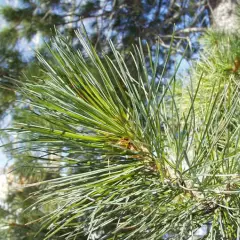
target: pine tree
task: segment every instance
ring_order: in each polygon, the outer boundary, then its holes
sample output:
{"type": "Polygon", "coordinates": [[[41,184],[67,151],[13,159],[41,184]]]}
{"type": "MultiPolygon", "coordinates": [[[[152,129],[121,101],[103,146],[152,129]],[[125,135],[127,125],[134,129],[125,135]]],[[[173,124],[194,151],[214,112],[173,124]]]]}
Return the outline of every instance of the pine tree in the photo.
{"type": "Polygon", "coordinates": [[[120,53],[110,41],[110,46],[115,59],[110,58],[106,55],[99,56],[96,50],[81,32],[76,33],[83,49],[79,51],[74,50],[63,36],[58,35],[55,39],[51,50],[54,61],[49,63],[39,54],[39,60],[45,73],[40,84],[24,83],[23,88],[25,95],[30,101],[38,118],[33,118],[28,124],[20,123],[13,129],[33,143],[29,148],[46,149],[50,152],[65,152],[63,157],[59,156],[62,165],[69,163],[80,169],[79,173],[43,182],[39,186],[37,206],[42,209],[50,207],[56,209],[45,217],[44,226],[49,228],[46,239],[50,239],[62,231],[67,231],[62,235],[62,239],[82,239],[78,236],[84,234],[90,239],[190,239],[203,224],[208,225],[209,231],[201,239],[235,239],[239,237],[239,158],[238,154],[239,142],[239,68],[237,63],[239,44],[236,36],[210,32],[205,38],[205,52],[195,67],[193,78],[186,87],[178,83],[175,72],[168,82],[163,84],[162,77],[156,74],[158,59],[150,59],[150,69],[145,63],[144,49],[149,49],[145,43],[135,46],[130,54],[134,63],[134,68],[129,69],[120,53]],[[39,118],[49,122],[48,126],[39,123],[39,118]],[[69,157],[69,153],[74,153],[75,157],[69,157]],[[181,98],[186,100],[182,105],[181,98]]]}
{"type": "MultiPolygon", "coordinates": [[[[204,224],[209,224],[208,239],[236,239],[238,235],[239,214],[238,181],[238,104],[239,100],[238,89],[238,36],[219,33],[209,33],[205,38],[205,50],[199,62],[194,66],[193,77],[188,89],[179,85],[175,73],[165,86],[156,72],[158,59],[150,60],[150,67],[144,62],[147,46],[143,44],[133,49],[133,62],[134,68],[127,66],[120,53],[111,45],[115,59],[97,55],[97,51],[81,34],[79,37],[82,44],[82,56],[71,47],[66,39],[60,36],[54,41],[55,49],[51,51],[55,61],[46,61],[39,55],[45,74],[39,78],[38,83],[27,82],[23,87],[27,98],[31,100],[34,107],[34,115],[18,127],[19,135],[32,141],[31,150],[47,148],[50,156],[53,152],[64,153],[65,157],[59,156],[62,166],[71,165],[77,174],[43,183],[39,191],[40,207],[47,214],[53,210],[58,202],[58,207],[44,225],[44,234],[47,226],[49,239],[57,238],[84,239],[81,234],[104,239],[163,239],[187,239],[204,224]],[[179,92],[182,92],[183,103],[179,99],[179,92]]],[[[23,150],[26,151],[26,145],[22,145],[23,150]]]]}
{"type": "MultiPolygon", "coordinates": [[[[106,43],[106,38],[109,37],[114,41],[118,48],[127,52],[132,43],[136,43],[139,37],[147,40],[153,45],[157,39],[156,35],[161,34],[161,51],[168,49],[170,43],[174,22],[179,30],[175,33],[176,37],[174,41],[174,46],[182,45],[181,52],[188,42],[187,36],[196,36],[208,23],[207,12],[203,4],[195,1],[185,5],[180,1],[157,1],[157,5],[154,1],[138,1],[133,3],[130,1],[106,1],[101,5],[99,1],[84,1],[84,4],[77,1],[25,1],[20,1],[19,7],[6,6],[2,8],[1,13],[8,25],[0,33],[2,43],[0,49],[0,74],[1,84],[5,87],[1,89],[0,102],[1,104],[0,113],[3,118],[8,113],[7,109],[15,107],[11,114],[14,121],[22,121],[23,109],[29,109],[28,104],[23,107],[23,103],[16,102],[16,95],[14,91],[16,87],[16,82],[9,79],[10,78],[17,79],[24,82],[26,77],[22,77],[22,70],[25,74],[41,77],[41,73],[38,69],[35,56],[26,56],[24,47],[19,47],[23,43],[31,44],[33,39],[37,36],[41,36],[48,44],[53,32],[54,27],[69,37],[72,41],[74,48],[78,47],[78,42],[73,31],[78,28],[81,21],[86,22],[89,30],[89,36],[98,51],[110,49],[106,43]],[[193,19],[186,25],[181,23],[183,18],[193,19]],[[195,9],[199,9],[198,15],[195,14],[195,9]],[[178,10],[182,8],[186,9],[183,12],[178,10]]],[[[31,221],[34,216],[28,215],[28,217],[19,215],[15,216],[15,208],[23,208],[22,200],[28,197],[28,191],[21,193],[12,191],[9,196],[8,203],[12,210],[8,213],[9,217],[13,216],[14,221],[10,222],[8,236],[11,240],[15,238],[18,239],[28,236],[32,237],[35,233],[32,228],[19,227],[31,221]],[[17,222],[22,224],[17,225],[17,222]]],[[[26,157],[28,153],[20,151],[12,153],[13,146],[10,144],[4,147],[14,160],[14,173],[18,178],[31,179],[43,166],[34,158],[26,157]]],[[[75,167],[69,169],[67,174],[74,173],[78,173],[82,171],[77,162],[75,167]]],[[[44,45],[41,52],[48,61],[51,55],[46,53],[44,45]]],[[[80,156],[76,153],[71,153],[71,157],[80,156]]],[[[90,69],[97,74],[96,69],[92,68],[90,69]]],[[[24,209],[30,202],[27,200],[24,209]]],[[[31,78],[34,83],[37,78],[31,78]]],[[[193,44],[193,49],[198,47],[193,44]]],[[[134,64],[128,63],[129,67],[134,64]]],[[[18,99],[22,100],[19,94],[18,99]]],[[[158,73],[162,70],[158,68],[158,73]]]]}

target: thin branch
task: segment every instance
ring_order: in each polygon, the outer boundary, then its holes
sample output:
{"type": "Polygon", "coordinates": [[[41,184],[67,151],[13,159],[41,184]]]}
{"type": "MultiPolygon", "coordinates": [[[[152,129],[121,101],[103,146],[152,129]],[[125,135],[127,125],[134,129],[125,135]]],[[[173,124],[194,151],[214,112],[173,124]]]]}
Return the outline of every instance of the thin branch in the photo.
{"type": "Polygon", "coordinates": [[[204,32],[208,29],[201,27],[193,27],[191,28],[187,28],[176,31],[176,34],[187,33],[187,34],[190,33],[204,32]]]}

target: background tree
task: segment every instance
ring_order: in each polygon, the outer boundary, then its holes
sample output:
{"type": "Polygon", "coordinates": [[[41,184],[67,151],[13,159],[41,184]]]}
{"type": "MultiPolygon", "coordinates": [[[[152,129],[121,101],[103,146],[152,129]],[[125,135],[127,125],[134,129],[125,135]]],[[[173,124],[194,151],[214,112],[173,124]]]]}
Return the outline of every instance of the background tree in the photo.
{"type": "Polygon", "coordinates": [[[237,4],[238,6],[237,0],[209,0],[209,6],[210,10],[212,13],[212,22],[214,27],[219,30],[223,31],[227,31],[233,33],[239,30],[238,24],[239,22],[236,10],[238,11],[237,8],[237,4]]]}

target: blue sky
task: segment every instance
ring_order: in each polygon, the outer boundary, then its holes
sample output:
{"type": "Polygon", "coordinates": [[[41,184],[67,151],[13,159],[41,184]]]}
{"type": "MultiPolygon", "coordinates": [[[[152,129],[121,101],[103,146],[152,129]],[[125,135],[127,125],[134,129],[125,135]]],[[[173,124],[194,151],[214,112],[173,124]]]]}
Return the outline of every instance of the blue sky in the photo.
{"type": "Polygon", "coordinates": [[[6,165],[7,161],[8,160],[6,156],[2,151],[1,149],[0,152],[0,168],[2,168],[6,165]]]}
{"type": "Polygon", "coordinates": [[[10,3],[15,5],[18,1],[19,0],[17,0],[0,0],[0,5],[2,5],[12,2],[10,3]]]}

